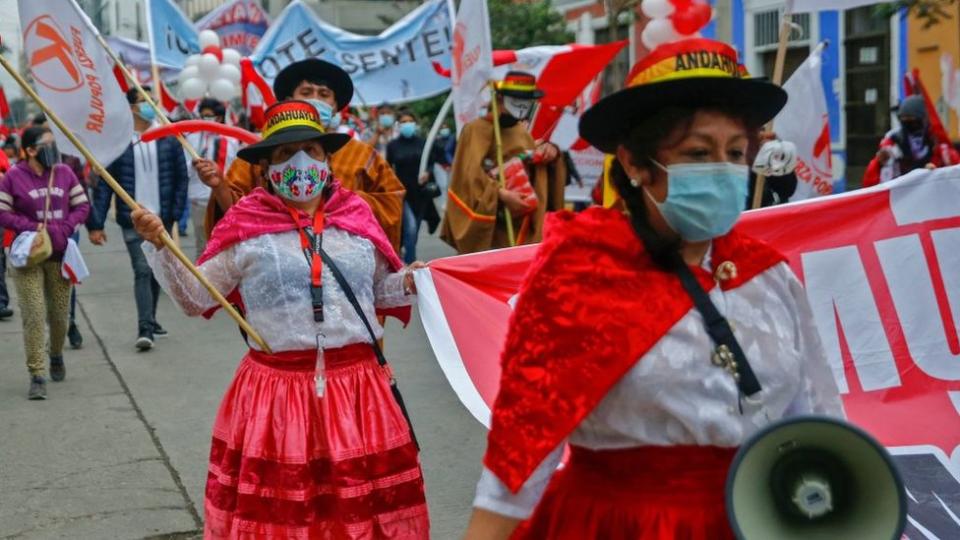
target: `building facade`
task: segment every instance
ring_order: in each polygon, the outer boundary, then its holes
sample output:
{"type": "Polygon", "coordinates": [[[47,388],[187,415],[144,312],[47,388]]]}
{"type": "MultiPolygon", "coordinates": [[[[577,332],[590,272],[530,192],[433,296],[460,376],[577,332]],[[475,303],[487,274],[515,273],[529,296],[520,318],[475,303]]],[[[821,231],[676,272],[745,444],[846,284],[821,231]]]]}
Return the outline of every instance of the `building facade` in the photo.
{"type": "MultiPolygon", "coordinates": [[[[351,32],[363,34],[377,34],[423,3],[417,0],[304,0],[304,4],[310,6],[319,17],[330,24],[351,32]]],[[[277,17],[291,0],[261,0],[262,5],[271,17],[277,17]]]]}
{"type": "MultiPolygon", "coordinates": [[[[941,58],[947,53],[960,65],[960,3],[954,2],[946,8],[950,17],[927,29],[923,22],[901,13],[888,18],[876,14],[873,5],[844,11],[826,11],[810,14],[795,14],[792,19],[796,27],[789,42],[786,59],[784,81],[819,43],[826,40],[830,43],[824,52],[822,77],[828,106],[835,191],[859,186],[865,167],[876,152],[878,142],[896,122],[893,110],[904,95],[904,75],[915,67],[920,69],[921,77],[932,99],[940,105],[941,117],[953,137],[957,139],[960,121],[941,98],[941,58]]],[[[703,36],[728,42],[737,49],[749,72],[755,76],[772,76],[785,0],[709,0],[715,11],[715,18],[702,32],[703,36]]],[[[601,43],[608,34],[609,24],[604,0],[554,0],[555,7],[564,14],[570,29],[581,43],[601,43]]],[[[638,8],[619,17],[625,31],[619,36],[630,38],[628,57],[619,60],[630,65],[647,53],[639,38],[647,21],[638,8]]],[[[617,81],[608,81],[606,86],[609,91],[618,87],[617,81]]]]}

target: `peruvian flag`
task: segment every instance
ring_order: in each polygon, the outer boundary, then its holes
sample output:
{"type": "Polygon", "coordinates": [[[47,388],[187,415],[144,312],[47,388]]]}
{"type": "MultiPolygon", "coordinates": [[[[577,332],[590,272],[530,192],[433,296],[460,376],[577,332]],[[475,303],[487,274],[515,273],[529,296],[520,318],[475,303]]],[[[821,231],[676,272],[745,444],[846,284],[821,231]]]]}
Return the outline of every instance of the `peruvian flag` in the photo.
{"type": "MultiPolygon", "coordinates": [[[[740,230],[783,251],[796,274],[804,281],[816,324],[849,419],[868,430],[892,450],[912,493],[925,493],[909,504],[911,517],[941,538],[960,538],[960,522],[944,512],[960,513],[960,313],[960,210],[960,166],[918,171],[868,189],[747,212],[738,224],[740,230]]],[[[516,294],[538,246],[524,246],[436,260],[415,274],[421,319],[441,368],[461,401],[480,422],[489,426],[490,410],[497,393],[500,375],[500,356],[516,294]]],[[[909,538],[934,538],[911,533],[909,538]]]]}
{"type": "Polygon", "coordinates": [[[240,63],[241,77],[241,93],[242,105],[248,116],[251,126],[258,131],[264,122],[264,110],[277,101],[270,86],[256,70],[250,58],[243,58],[240,63]]]}

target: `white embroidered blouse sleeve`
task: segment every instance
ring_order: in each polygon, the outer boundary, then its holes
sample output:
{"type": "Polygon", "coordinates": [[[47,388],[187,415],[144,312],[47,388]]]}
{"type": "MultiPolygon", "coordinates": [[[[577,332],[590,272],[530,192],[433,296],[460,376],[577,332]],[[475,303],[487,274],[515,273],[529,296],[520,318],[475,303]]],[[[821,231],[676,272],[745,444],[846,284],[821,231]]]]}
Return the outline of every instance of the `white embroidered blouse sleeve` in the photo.
{"type": "Polygon", "coordinates": [[[563,442],[543,460],[516,494],[512,493],[490,470],[485,467],[478,482],[473,506],[515,519],[525,519],[530,517],[543,495],[560,462],[566,442],[563,442]]]}
{"type": "Polygon", "coordinates": [[[411,305],[415,302],[416,296],[406,294],[404,290],[404,282],[405,268],[397,272],[391,272],[390,266],[387,260],[380,252],[375,250],[375,270],[373,282],[374,286],[374,302],[376,308],[391,308],[411,305]]]}
{"type": "MultiPolygon", "coordinates": [[[[150,242],[143,242],[143,251],[149,265],[153,270],[155,277],[161,286],[188,316],[197,316],[218,305],[208,291],[192,273],[167,249],[158,249],[150,242]]],[[[239,285],[241,273],[235,259],[235,245],[208,260],[198,267],[200,271],[222,295],[227,295],[239,285]]]]}
{"type": "Polygon", "coordinates": [[[792,298],[794,302],[795,346],[799,353],[799,358],[803,359],[801,374],[803,378],[801,390],[794,400],[788,406],[784,414],[785,417],[807,414],[822,414],[845,419],[844,412],[836,381],[820,338],[805,289],[796,276],[784,264],[792,298]]]}

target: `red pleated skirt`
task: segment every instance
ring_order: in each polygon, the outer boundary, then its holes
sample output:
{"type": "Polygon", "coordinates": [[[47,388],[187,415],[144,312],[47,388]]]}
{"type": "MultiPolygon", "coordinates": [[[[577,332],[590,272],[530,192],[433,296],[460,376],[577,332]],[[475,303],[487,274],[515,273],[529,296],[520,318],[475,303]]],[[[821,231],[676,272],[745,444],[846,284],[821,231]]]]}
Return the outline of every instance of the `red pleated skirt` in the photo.
{"type": "Polygon", "coordinates": [[[693,446],[643,447],[620,450],[593,451],[580,447],[572,447],[570,460],[566,467],[555,475],[535,512],[514,534],[513,539],[562,540],[726,540],[734,538],[726,517],[724,491],[727,472],[737,449],[693,446]]]}
{"type": "Polygon", "coordinates": [[[391,392],[387,375],[377,362],[370,345],[360,344],[324,352],[327,382],[323,399],[316,396],[314,378],[316,351],[292,351],[269,355],[251,350],[242,361],[215,418],[205,497],[205,538],[376,539],[429,539],[429,526],[422,474],[417,450],[407,424],[391,392]]]}

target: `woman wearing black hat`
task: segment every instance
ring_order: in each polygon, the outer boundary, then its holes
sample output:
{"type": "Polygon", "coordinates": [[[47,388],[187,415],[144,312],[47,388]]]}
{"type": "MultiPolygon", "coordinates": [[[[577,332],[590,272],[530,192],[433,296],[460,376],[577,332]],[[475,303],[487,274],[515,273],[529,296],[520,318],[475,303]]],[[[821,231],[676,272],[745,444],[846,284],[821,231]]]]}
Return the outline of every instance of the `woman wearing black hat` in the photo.
{"type": "MultiPolygon", "coordinates": [[[[417,446],[387,364],[377,344],[383,333],[375,315],[388,312],[407,320],[415,292],[410,268],[405,270],[365,201],[342,188],[331,173],[329,159],[349,140],[346,134],[326,133],[314,106],[304,101],[286,101],[268,108],[263,141],[240,150],[237,157],[259,165],[264,174],[262,185],[234,205],[215,228],[199,261],[201,272],[225,294],[244,304],[247,319],[274,352],[260,351],[253,342],[224,397],[214,423],[204,510],[206,538],[302,538],[427,539],[429,527],[417,446]]],[[[147,240],[144,250],[160,284],[188,315],[201,315],[217,306],[208,293],[159,242],[164,227],[156,216],[140,209],[133,216],[138,233],[147,240]]]]}
{"type": "Polygon", "coordinates": [[[559,213],[549,218],[545,238],[519,297],[503,357],[503,374],[467,538],[608,539],[725,539],[733,536],[724,511],[725,474],[738,445],[766,424],[786,416],[815,412],[842,415],[841,403],[802,286],[778,252],[731,229],[746,202],[746,151],[762,125],[786,104],[786,93],[771,84],[746,78],[733,50],[724,44],[699,38],[660,46],[632,70],[627,88],[599,102],[581,118],[580,135],[600,149],[616,155],[612,176],[629,212],[594,207],[580,214],[559,213]],[[709,329],[704,324],[705,301],[722,315],[709,329]],[[561,472],[555,473],[567,443],[572,457],[561,472]],[[718,330],[733,327],[733,339],[718,330]]]}

